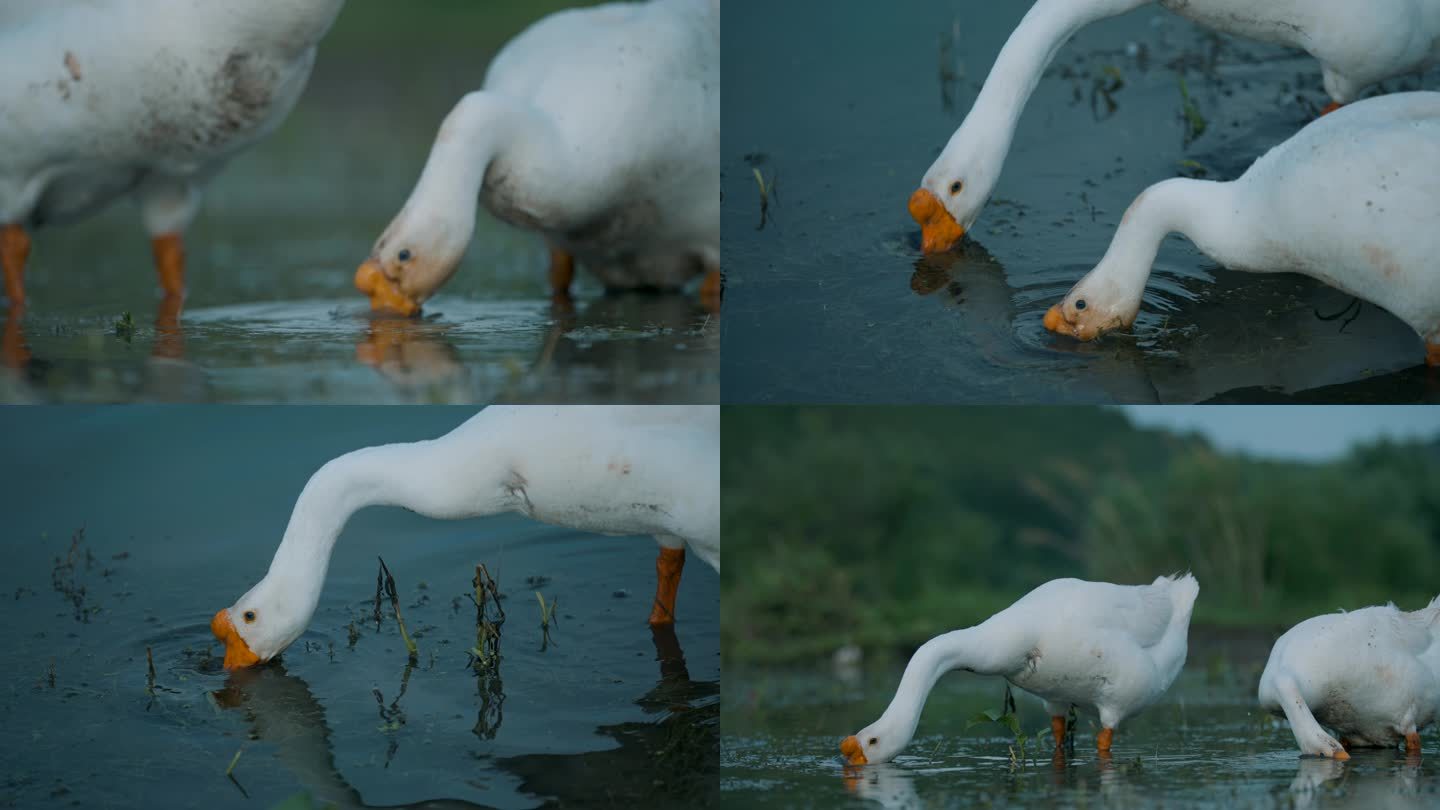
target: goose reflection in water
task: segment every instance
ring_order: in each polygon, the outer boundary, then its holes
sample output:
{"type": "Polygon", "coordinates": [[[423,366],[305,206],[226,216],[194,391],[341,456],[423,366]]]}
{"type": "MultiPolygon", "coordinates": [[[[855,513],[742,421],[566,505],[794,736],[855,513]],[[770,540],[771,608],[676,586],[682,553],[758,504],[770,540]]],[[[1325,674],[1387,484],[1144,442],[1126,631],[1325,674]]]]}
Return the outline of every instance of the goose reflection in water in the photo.
{"type": "MultiPolygon", "coordinates": [[[[619,805],[700,800],[711,794],[717,777],[719,753],[718,682],[692,682],[678,637],[671,625],[651,628],[659,674],[656,684],[634,701],[647,714],[662,715],[657,722],[630,722],[596,728],[596,734],[614,739],[615,748],[578,754],[537,754],[493,759],[494,767],[520,778],[519,792],[533,796],[586,799],[607,795],[619,805]]],[[[369,808],[359,791],[349,783],[335,761],[333,735],[324,708],[305,680],[286,671],[282,661],[230,674],[223,688],[212,694],[220,708],[244,712],[251,738],[274,747],[281,763],[307,791],[316,807],[369,808]]],[[[479,741],[493,741],[503,728],[504,686],[499,672],[477,676],[477,718],[471,731],[479,741]]],[[[413,667],[406,665],[395,692],[374,690],[382,722],[404,722],[403,699],[413,667]]],[[[460,799],[434,799],[387,807],[444,809],[485,807],[460,799]]],[[[395,755],[393,739],[386,759],[395,755]]]]}

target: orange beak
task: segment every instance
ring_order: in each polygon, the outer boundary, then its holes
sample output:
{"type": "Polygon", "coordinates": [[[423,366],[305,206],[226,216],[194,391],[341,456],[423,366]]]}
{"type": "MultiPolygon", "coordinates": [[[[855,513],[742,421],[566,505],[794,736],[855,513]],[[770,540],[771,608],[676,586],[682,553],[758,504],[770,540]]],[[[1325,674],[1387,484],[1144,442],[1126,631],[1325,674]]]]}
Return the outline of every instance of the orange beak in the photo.
{"type": "Polygon", "coordinates": [[[847,764],[852,765],[863,765],[869,763],[863,752],[860,742],[856,736],[852,735],[842,740],[840,748],[842,755],[845,759],[847,764]]]}
{"type": "Polygon", "coordinates": [[[1059,304],[1054,304],[1046,313],[1043,320],[1043,324],[1046,329],[1052,332],[1059,333],[1069,333],[1069,326],[1063,315],[1062,306],[1059,304]]]}
{"type": "Polygon", "coordinates": [[[227,646],[223,664],[227,671],[249,667],[260,663],[260,657],[252,652],[247,643],[240,636],[230,620],[228,609],[222,609],[215,614],[211,624],[212,633],[227,646]]]}
{"type": "Polygon", "coordinates": [[[1066,319],[1061,304],[1054,304],[1046,313],[1043,320],[1043,324],[1046,329],[1054,333],[1067,336],[1083,342],[1094,340],[1102,334],[1115,328],[1120,328],[1120,324],[1113,322],[1108,325],[1099,324],[1095,321],[1080,323],[1072,323],[1066,319]]]}
{"type": "Polygon", "coordinates": [[[419,312],[421,305],[399,289],[397,285],[386,276],[378,263],[373,260],[367,260],[358,268],[355,278],[355,286],[369,297],[373,311],[392,311],[404,316],[411,316],[419,312]]]}
{"type": "Polygon", "coordinates": [[[910,198],[908,208],[913,219],[922,227],[922,251],[927,254],[939,253],[950,250],[963,238],[965,231],[934,194],[927,189],[921,188],[914,192],[910,198]]]}

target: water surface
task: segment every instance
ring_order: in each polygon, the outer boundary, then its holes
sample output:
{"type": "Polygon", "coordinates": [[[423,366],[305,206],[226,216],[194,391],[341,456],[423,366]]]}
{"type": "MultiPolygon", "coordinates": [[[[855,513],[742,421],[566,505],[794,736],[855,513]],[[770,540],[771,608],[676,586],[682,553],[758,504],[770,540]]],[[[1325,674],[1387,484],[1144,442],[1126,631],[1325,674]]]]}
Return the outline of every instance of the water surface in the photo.
{"type": "Polygon", "coordinates": [[[272,666],[228,677],[207,622],[264,574],[298,493],[312,471],[335,455],[369,444],[434,437],[462,421],[470,410],[447,408],[10,408],[0,424],[8,461],[0,485],[6,540],[0,590],[12,616],[0,629],[0,718],[9,739],[0,784],[0,806],[269,807],[301,792],[341,807],[404,805],[440,807],[691,806],[713,800],[718,753],[718,576],[701,563],[688,565],[679,595],[675,633],[652,633],[647,623],[654,578],[654,540],[580,534],[511,515],[456,522],[428,520],[399,509],[371,508],[355,516],[339,540],[317,613],[307,632],[272,666]],[[479,676],[467,664],[476,633],[470,578],[481,561],[496,575],[506,599],[499,674],[479,676]],[[404,618],[420,650],[412,666],[386,602],[378,629],[373,617],[377,555],[382,555],[397,580],[404,618]],[[549,644],[543,643],[536,590],[559,605],[549,644]]]}
{"type": "Polygon", "coordinates": [[[577,274],[573,307],[551,307],[547,280],[548,250],[541,237],[498,222],[481,210],[472,243],[458,272],[416,320],[370,319],[366,298],[352,286],[355,270],[412,191],[443,117],[463,94],[479,88],[494,51],[531,21],[569,1],[471,3],[437,0],[403,10],[380,0],[351,0],[322,46],[314,74],[297,108],[274,135],[233,159],[208,187],[198,219],[186,234],[188,300],[178,320],[160,304],[148,242],[135,207],[123,199],[82,224],[38,230],[26,276],[29,306],[23,318],[1,311],[0,401],[437,402],[718,402],[720,321],[693,294],[608,296],[584,271],[577,274]]]}
{"type": "MultiPolygon", "coordinates": [[[[724,386],[727,401],[1158,402],[1431,402],[1440,400],[1440,383],[1423,367],[1424,347],[1411,329],[1384,311],[1366,304],[1357,318],[1320,319],[1345,310],[1351,299],[1302,276],[1254,276],[1222,270],[1176,235],[1160,251],[1134,332],[1083,345],[1043,330],[1043,313],[1101,258],[1125,209],[1147,185],[1181,174],[1228,180],[1314,118],[1325,99],[1316,62],[1302,54],[1209,33],[1155,5],[1089,26],[1063,47],[1026,108],[995,194],[960,252],[923,261],[905,201],[968,110],[1004,40],[1027,10],[1029,3],[960,3],[943,0],[881,5],[850,0],[818,15],[805,3],[737,3],[726,18],[724,73],[727,100],[722,152],[727,283],[724,386]],[[1180,76],[1207,124],[1193,139],[1181,107],[1180,76]],[[756,170],[769,190],[763,215],[756,170]]],[[[1386,83],[1390,90],[1440,87],[1433,72],[1386,83]]]]}
{"type": "MultiPolygon", "coordinates": [[[[1192,663],[1162,701],[1120,727],[1109,759],[1094,752],[1096,718],[1082,714],[1070,754],[1057,758],[1050,738],[1029,742],[1022,755],[1011,732],[991,723],[966,728],[979,712],[1001,707],[1003,681],[959,673],[946,674],[929,699],[914,741],[892,764],[844,767],[838,753],[839,740],[879,718],[899,681],[900,667],[842,673],[823,668],[754,671],[727,669],[724,694],[721,784],[725,805],[739,807],[1129,807],[1364,808],[1429,806],[1440,800],[1440,776],[1432,757],[1409,757],[1402,751],[1357,750],[1349,762],[1300,757],[1287,725],[1256,710],[1252,701],[1261,663],[1192,655],[1192,663]]],[[[1016,692],[1022,728],[1028,735],[1049,727],[1048,718],[1040,702],[1016,692]]],[[[1427,754],[1434,755],[1433,733],[1425,736],[1427,754]]]]}

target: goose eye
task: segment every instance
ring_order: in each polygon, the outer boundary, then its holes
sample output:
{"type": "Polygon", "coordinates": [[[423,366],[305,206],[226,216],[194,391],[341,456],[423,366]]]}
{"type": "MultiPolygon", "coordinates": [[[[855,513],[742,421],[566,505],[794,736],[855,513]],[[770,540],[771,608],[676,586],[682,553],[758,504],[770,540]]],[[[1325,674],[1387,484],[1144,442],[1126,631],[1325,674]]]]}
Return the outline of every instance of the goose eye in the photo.
{"type": "Polygon", "coordinates": [[[408,262],[412,257],[412,252],[408,249],[402,249],[398,254],[397,259],[402,262],[408,262]]]}
{"type": "Polygon", "coordinates": [[[1087,305],[1086,301],[1083,299],[1078,299],[1075,303],[1075,310],[1082,310],[1086,309],[1087,305]]]}
{"type": "Polygon", "coordinates": [[[873,746],[877,744],[879,738],[871,737],[868,742],[868,745],[873,746]]]}
{"type": "Polygon", "coordinates": [[[962,181],[957,180],[952,183],[950,187],[950,192],[952,195],[960,192],[963,187],[962,181]]]}
{"type": "Polygon", "coordinates": [[[244,612],[243,616],[244,620],[247,624],[252,623],[256,620],[256,614],[254,610],[249,610],[244,612]]]}

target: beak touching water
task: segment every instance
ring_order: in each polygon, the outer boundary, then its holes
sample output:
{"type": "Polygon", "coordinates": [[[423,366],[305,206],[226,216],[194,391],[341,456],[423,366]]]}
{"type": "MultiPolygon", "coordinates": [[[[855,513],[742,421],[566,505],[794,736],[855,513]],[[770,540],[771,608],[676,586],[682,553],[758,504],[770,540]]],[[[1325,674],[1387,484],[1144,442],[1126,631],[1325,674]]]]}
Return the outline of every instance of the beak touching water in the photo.
{"type": "Polygon", "coordinates": [[[840,748],[843,757],[848,765],[863,765],[869,763],[863,752],[860,742],[856,736],[852,735],[842,740],[840,748]]]}
{"type": "Polygon", "coordinates": [[[963,238],[965,231],[935,195],[929,190],[922,188],[914,192],[910,198],[908,207],[911,215],[922,228],[922,251],[927,254],[939,253],[950,250],[963,238]]]}
{"type": "Polygon", "coordinates": [[[378,263],[372,259],[365,262],[359,267],[355,276],[355,286],[370,298],[372,311],[392,311],[407,317],[416,314],[420,309],[420,303],[407,295],[396,284],[386,276],[378,263]]]}
{"type": "Polygon", "coordinates": [[[240,637],[230,618],[228,609],[220,609],[211,621],[211,629],[216,638],[225,644],[224,669],[231,670],[245,668],[260,663],[260,657],[253,653],[244,639],[240,637]]]}

